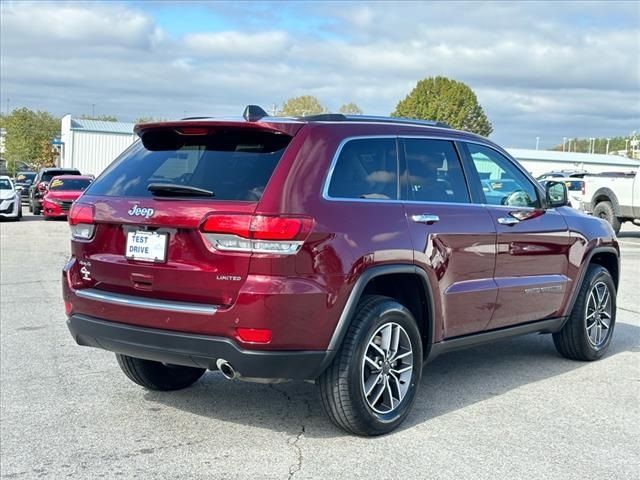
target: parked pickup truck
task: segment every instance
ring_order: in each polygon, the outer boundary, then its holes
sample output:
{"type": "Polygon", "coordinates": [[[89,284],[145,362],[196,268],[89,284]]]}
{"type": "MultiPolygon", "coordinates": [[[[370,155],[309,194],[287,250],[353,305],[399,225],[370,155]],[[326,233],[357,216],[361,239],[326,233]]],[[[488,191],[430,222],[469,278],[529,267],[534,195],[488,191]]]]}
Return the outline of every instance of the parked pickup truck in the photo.
{"type": "Polygon", "coordinates": [[[585,176],[584,191],[582,202],[582,210],[593,215],[606,220],[613,226],[615,232],[618,233],[623,222],[630,221],[636,222],[640,220],[640,179],[637,172],[623,175],[603,175],[585,176]]]}

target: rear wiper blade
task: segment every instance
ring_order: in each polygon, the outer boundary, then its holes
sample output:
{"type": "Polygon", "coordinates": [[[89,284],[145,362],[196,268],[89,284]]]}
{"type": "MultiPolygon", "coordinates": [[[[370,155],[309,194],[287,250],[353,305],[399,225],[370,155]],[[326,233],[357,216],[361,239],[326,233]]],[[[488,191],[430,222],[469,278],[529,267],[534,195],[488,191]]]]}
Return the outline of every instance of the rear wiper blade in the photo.
{"type": "Polygon", "coordinates": [[[215,195],[212,191],[195,187],[184,185],[161,183],[152,183],[147,186],[147,190],[155,195],[166,196],[197,196],[212,197],[215,195]]]}

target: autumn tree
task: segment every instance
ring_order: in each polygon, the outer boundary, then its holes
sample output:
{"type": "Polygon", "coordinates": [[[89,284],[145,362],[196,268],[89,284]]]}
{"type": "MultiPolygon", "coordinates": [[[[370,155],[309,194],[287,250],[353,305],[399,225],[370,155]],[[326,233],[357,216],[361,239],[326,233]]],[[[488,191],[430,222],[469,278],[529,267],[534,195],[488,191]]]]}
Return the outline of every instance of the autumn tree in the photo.
{"type": "Polygon", "coordinates": [[[493,130],[492,126],[485,114],[472,89],[464,83],[438,76],[423,79],[419,81],[414,89],[402,100],[398,104],[392,116],[445,122],[454,128],[488,136],[493,130]]]}
{"type": "Polygon", "coordinates": [[[345,104],[344,104],[340,107],[339,112],[339,113],[346,114],[352,114],[361,115],[363,112],[358,105],[352,102],[349,103],[345,104]]]}
{"type": "Polygon", "coordinates": [[[315,96],[308,95],[289,98],[283,105],[279,115],[284,116],[305,116],[319,114],[325,112],[326,110],[315,96]]]}
{"type": "Polygon", "coordinates": [[[8,168],[10,172],[15,172],[17,162],[24,162],[36,169],[43,166],[49,166],[52,162],[54,157],[51,151],[51,141],[60,134],[60,120],[54,117],[50,113],[43,111],[33,111],[27,108],[15,109],[3,118],[3,126],[6,130],[5,145],[5,157],[8,162],[8,168]]]}

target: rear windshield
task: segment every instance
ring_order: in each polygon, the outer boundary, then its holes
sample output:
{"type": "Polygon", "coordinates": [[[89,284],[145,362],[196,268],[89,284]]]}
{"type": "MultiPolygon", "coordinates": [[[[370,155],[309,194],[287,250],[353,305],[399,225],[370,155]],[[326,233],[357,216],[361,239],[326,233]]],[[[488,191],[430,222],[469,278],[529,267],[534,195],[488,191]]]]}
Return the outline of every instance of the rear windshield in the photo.
{"type": "Polygon", "coordinates": [[[245,129],[219,129],[206,135],[180,135],[172,129],[162,129],[145,133],[142,139],[121,155],[91,186],[86,192],[91,195],[133,197],[151,197],[152,193],[148,189],[149,184],[159,184],[164,183],[213,191],[213,199],[220,200],[256,201],[260,199],[268,181],[291,139],[289,135],[260,131],[249,131],[245,129]]]}
{"type": "Polygon", "coordinates": [[[0,190],[11,190],[12,188],[11,182],[7,179],[0,179],[0,190]]]}
{"type": "Polygon", "coordinates": [[[23,183],[28,181],[32,182],[36,175],[36,173],[18,173],[16,177],[16,182],[20,182],[23,183]]]}
{"type": "Polygon", "coordinates": [[[49,182],[53,177],[61,175],[80,175],[79,171],[73,170],[67,171],[61,170],[57,170],[59,171],[44,172],[42,175],[41,180],[43,182],[49,182]]]}
{"type": "Polygon", "coordinates": [[[581,191],[582,189],[582,181],[565,181],[566,186],[569,191],[581,191]]]}
{"type": "Polygon", "coordinates": [[[55,179],[50,183],[49,188],[50,190],[61,191],[83,191],[88,187],[91,182],[89,179],[85,179],[81,178],[77,179],[63,178],[65,179],[55,179]]]}

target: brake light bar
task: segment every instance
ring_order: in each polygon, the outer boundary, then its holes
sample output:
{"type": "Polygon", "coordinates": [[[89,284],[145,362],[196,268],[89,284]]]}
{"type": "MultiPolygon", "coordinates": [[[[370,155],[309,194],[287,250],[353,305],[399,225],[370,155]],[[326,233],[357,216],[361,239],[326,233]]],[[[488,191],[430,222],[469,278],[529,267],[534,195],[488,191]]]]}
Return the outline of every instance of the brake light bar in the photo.
{"type": "Polygon", "coordinates": [[[214,249],[226,251],[238,251],[258,253],[269,253],[285,255],[297,253],[308,236],[314,223],[310,217],[290,216],[277,216],[234,214],[213,214],[206,217],[201,227],[204,236],[214,249]]]}

